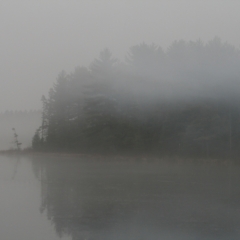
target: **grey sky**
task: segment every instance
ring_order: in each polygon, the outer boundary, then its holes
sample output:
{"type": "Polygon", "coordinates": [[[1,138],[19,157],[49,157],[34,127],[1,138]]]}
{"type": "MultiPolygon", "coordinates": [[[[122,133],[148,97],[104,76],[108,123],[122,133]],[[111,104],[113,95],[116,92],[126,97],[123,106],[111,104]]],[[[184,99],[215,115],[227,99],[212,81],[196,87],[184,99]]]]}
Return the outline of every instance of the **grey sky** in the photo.
{"type": "Polygon", "coordinates": [[[35,0],[0,0],[0,111],[20,109],[32,109],[41,107],[40,99],[42,94],[46,94],[61,70],[72,71],[76,65],[88,66],[93,59],[98,56],[99,52],[107,46],[116,57],[123,59],[129,47],[142,42],[159,44],[166,49],[175,39],[194,40],[200,38],[205,42],[218,35],[223,41],[227,41],[239,47],[240,43],[239,18],[240,1],[228,0],[130,0],[43,0],[39,1],[35,0]]]}

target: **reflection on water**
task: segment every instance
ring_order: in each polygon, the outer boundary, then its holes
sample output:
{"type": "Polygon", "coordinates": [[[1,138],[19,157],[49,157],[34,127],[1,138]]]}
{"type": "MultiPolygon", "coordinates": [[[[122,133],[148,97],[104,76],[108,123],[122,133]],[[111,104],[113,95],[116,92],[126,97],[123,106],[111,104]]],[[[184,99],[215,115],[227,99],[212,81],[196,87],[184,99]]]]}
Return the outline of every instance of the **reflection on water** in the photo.
{"type": "MultiPolygon", "coordinates": [[[[32,170],[32,165],[28,158],[5,157],[0,155],[0,239],[3,240],[54,240],[58,240],[59,238],[56,233],[53,226],[46,220],[45,214],[40,214],[39,207],[41,204],[41,197],[40,192],[41,184],[35,177],[32,170]]],[[[64,237],[63,240],[72,239],[64,237]]]]}
{"type": "MultiPolygon", "coordinates": [[[[36,235],[30,239],[71,239],[75,240],[86,239],[132,239],[136,240],[147,239],[240,239],[240,188],[239,184],[240,176],[240,169],[234,165],[229,175],[229,168],[225,166],[190,164],[142,163],[135,163],[85,160],[80,158],[48,157],[35,157],[30,160],[21,158],[14,179],[12,177],[16,160],[1,157],[0,181],[1,185],[0,218],[0,228],[7,218],[6,224],[11,232],[19,233],[22,226],[27,234],[18,236],[28,236],[27,231],[32,231],[36,235]],[[17,219],[14,223],[10,221],[11,216],[17,219]]],[[[15,237],[5,237],[1,239],[19,239],[30,240],[29,237],[21,238],[15,237]]]]}
{"type": "Polygon", "coordinates": [[[46,213],[60,236],[69,235],[74,239],[239,239],[240,212],[239,171],[235,168],[231,170],[231,179],[228,170],[225,166],[182,165],[172,164],[167,165],[163,163],[155,164],[86,161],[79,159],[54,158],[50,159],[34,159],[33,164],[35,173],[41,181],[42,202],[41,211],[46,213]]]}

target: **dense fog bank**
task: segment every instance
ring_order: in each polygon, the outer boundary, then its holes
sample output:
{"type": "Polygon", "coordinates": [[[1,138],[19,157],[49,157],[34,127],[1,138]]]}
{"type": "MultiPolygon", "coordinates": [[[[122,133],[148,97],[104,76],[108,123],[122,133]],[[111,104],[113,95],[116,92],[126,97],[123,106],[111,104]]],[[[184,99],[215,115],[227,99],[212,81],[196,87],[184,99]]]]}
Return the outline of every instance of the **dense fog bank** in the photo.
{"type": "Polygon", "coordinates": [[[121,62],[113,57],[108,49],[101,52],[99,58],[95,59],[89,67],[77,67],[74,72],[68,74],[63,71],[59,75],[55,84],[49,92],[49,97],[42,97],[43,107],[42,123],[33,139],[33,148],[40,150],[66,150],[96,153],[114,153],[172,155],[207,157],[221,157],[238,156],[240,111],[239,107],[240,97],[240,50],[227,43],[223,43],[219,38],[215,38],[206,44],[199,40],[195,42],[175,41],[165,52],[157,45],[142,44],[131,47],[126,56],[126,62],[121,62]]]}

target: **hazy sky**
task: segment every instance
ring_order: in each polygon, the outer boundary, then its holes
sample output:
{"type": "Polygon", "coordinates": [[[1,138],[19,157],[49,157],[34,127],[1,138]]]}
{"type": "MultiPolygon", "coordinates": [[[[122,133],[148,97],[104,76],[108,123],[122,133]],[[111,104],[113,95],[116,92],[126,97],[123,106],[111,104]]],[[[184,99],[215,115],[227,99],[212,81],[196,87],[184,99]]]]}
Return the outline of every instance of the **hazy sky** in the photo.
{"type": "Polygon", "coordinates": [[[142,42],[159,44],[166,49],[175,39],[196,40],[200,37],[203,41],[207,41],[218,35],[223,41],[227,41],[239,47],[240,43],[240,34],[239,27],[240,17],[239,13],[240,1],[228,0],[75,0],[0,0],[0,111],[20,109],[30,109],[41,108],[40,98],[42,94],[46,94],[61,70],[72,71],[75,66],[82,65],[87,66],[104,48],[108,47],[116,57],[123,59],[129,47],[142,42]]]}

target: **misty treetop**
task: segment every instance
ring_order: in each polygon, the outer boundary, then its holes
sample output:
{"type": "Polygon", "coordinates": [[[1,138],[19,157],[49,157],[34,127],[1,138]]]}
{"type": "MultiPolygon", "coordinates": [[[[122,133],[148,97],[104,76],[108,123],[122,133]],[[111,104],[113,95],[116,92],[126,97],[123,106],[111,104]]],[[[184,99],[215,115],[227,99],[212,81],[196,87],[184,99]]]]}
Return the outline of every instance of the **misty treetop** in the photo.
{"type": "Polygon", "coordinates": [[[176,41],[165,51],[160,47],[154,44],[148,45],[144,43],[131,47],[126,56],[126,61],[122,62],[112,56],[111,52],[107,49],[101,52],[99,58],[94,60],[89,67],[76,67],[73,73],[68,74],[63,71],[58,75],[56,82],[50,90],[47,98],[43,96],[42,101],[43,105],[42,122],[33,139],[33,147],[38,150],[56,150],[98,153],[154,154],[161,155],[173,155],[207,157],[227,157],[238,154],[240,127],[240,50],[227,43],[222,43],[219,38],[215,38],[206,44],[199,40],[194,42],[176,41]]]}

